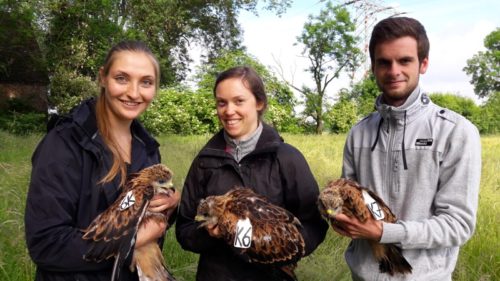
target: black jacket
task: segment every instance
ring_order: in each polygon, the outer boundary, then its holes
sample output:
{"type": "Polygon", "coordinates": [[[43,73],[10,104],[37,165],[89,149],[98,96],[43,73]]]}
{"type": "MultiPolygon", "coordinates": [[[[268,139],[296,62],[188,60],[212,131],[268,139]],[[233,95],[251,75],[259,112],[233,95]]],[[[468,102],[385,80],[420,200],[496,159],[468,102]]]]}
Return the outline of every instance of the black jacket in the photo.
{"type": "Polygon", "coordinates": [[[247,155],[238,164],[234,159],[225,149],[226,145],[222,130],[210,140],[194,160],[188,173],[183,190],[176,227],[176,233],[177,239],[183,248],[200,254],[197,275],[197,280],[217,281],[234,280],[283,280],[277,275],[277,270],[272,266],[265,266],[248,263],[241,257],[237,256],[223,240],[210,237],[204,228],[198,228],[199,224],[194,219],[199,200],[208,196],[224,194],[236,185],[248,187],[268,198],[270,202],[283,207],[292,212],[301,222],[303,226],[301,230],[306,244],[306,255],[310,254],[324,239],[328,226],[321,218],[316,206],[316,202],[319,191],[318,186],[303,155],[291,145],[284,143],[276,131],[265,124],[262,133],[254,151],[247,155]]]}
{"type": "MultiPolygon", "coordinates": [[[[112,162],[112,156],[105,146],[97,130],[94,108],[95,103],[93,99],[84,102],[73,110],[69,116],[60,120],[56,127],[49,131],[39,144],[32,157],[32,171],[26,206],[25,218],[26,240],[30,255],[37,266],[36,280],[110,280],[113,260],[97,263],[83,261],[83,256],[89,248],[89,242],[83,240],[81,230],[87,227],[93,219],[115,201],[119,193],[119,179],[103,185],[97,183],[107,172],[112,162]]],[[[131,164],[128,169],[129,173],[138,171],[146,167],[160,162],[159,145],[138,122],[134,121],[131,128],[133,134],[131,164]]],[[[120,276],[122,280],[137,280],[137,273],[132,274],[125,267],[120,276]]]]}

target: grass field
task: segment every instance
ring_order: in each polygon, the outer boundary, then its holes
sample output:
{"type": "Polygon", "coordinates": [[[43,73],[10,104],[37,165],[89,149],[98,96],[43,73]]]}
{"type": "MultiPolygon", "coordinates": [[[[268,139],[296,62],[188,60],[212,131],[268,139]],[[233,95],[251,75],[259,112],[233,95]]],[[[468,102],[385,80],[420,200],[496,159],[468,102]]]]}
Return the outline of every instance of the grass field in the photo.
{"type": "MultiPolygon", "coordinates": [[[[37,135],[18,137],[0,131],[0,280],[11,281],[25,281],[34,279],[34,266],[30,260],[24,241],[23,215],[31,168],[30,157],[41,136],[37,135]]],[[[500,136],[486,136],[482,138],[483,152],[483,166],[477,228],[473,237],[462,249],[453,280],[465,281],[476,280],[500,280],[500,242],[499,237],[500,205],[500,136]]],[[[345,135],[334,136],[284,135],[285,140],[300,149],[306,157],[320,186],[324,186],[328,179],[340,177],[342,149],[345,135]]],[[[329,231],[326,239],[314,253],[300,262],[297,273],[300,280],[315,281],[350,280],[350,275],[343,259],[343,252],[349,240],[338,236],[329,231]]],[[[174,183],[180,187],[184,180],[191,161],[207,140],[209,136],[169,136],[159,138],[163,160],[175,173],[174,183]]],[[[197,262],[197,255],[183,251],[177,243],[172,230],[168,230],[164,251],[168,264],[179,281],[186,280],[194,280],[197,262]]]]}

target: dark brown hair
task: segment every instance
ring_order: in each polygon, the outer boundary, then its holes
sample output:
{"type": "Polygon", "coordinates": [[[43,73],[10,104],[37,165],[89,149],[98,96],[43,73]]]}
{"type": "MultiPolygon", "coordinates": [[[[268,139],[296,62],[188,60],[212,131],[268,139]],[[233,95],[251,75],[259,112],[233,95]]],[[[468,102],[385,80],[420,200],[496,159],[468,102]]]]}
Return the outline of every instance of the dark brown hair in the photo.
{"type": "Polygon", "coordinates": [[[265,92],[265,87],[263,82],[261,78],[258,74],[253,68],[246,66],[238,66],[226,70],[218,75],[213,89],[214,97],[216,94],[216,89],[219,83],[227,79],[234,78],[241,78],[245,86],[251,91],[255,98],[257,102],[263,104],[263,108],[257,113],[260,119],[267,107],[267,96],[265,92]]]}
{"type": "MultiPolygon", "coordinates": [[[[126,180],[126,164],[120,153],[120,149],[116,141],[112,135],[108,117],[109,111],[105,95],[105,88],[101,85],[100,95],[96,104],[96,112],[97,126],[100,134],[108,148],[111,152],[113,156],[113,163],[107,174],[99,182],[104,183],[112,181],[120,172],[121,178],[120,184],[123,185],[126,180]]],[[[160,70],[158,61],[150,49],[145,43],[138,41],[121,41],[110,49],[101,68],[101,74],[107,76],[117,54],[124,51],[145,53],[150,58],[155,70],[155,85],[157,90],[159,86],[160,70]]],[[[101,75],[99,75],[99,79],[101,79],[101,75]]]]}
{"type": "Polygon", "coordinates": [[[369,45],[369,51],[372,65],[374,61],[374,53],[377,45],[385,42],[397,39],[402,37],[409,36],[413,38],[417,41],[417,46],[418,58],[420,63],[426,58],[428,58],[430,45],[424,26],[415,19],[406,17],[391,17],[383,20],[376,24],[373,30],[369,45]]]}

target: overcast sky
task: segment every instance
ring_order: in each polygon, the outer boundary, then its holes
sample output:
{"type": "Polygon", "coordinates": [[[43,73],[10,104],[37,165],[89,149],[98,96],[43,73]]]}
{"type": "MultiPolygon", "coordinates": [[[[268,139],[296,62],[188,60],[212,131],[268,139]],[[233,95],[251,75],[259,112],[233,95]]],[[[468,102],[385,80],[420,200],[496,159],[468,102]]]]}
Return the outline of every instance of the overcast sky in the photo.
{"type": "MultiPolygon", "coordinates": [[[[405,1],[375,1],[382,6],[391,7],[390,11],[405,12],[407,16],[415,18],[425,26],[431,46],[428,72],[421,77],[421,85],[427,92],[449,92],[472,98],[477,101],[468,77],[462,70],[467,60],[479,51],[484,50],[483,41],[485,36],[500,26],[500,1],[486,0],[459,1],[455,0],[409,0],[405,1]]],[[[249,53],[257,57],[260,62],[275,70],[279,65],[284,70],[285,78],[298,86],[305,84],[312,86],[311,79],[309,75],[302,70],[307,67],[307,60],[301,58],[301,46],[293,46],[301,32],[309,14],[317,15],[327,3],[314,0],[296,0],[283,16],[278,17],[272,13],[263,11],[257,17],[250,13],[241,13],[240,22],[244,31],[244,43],[249,53]]],[[[330,87],[329,95],[333,97],[339,88],[348,86],[348,79],[342,79],[330,87]]],[[[389,14],[379,14],[374,22],[384,18],[389,14]]]]}

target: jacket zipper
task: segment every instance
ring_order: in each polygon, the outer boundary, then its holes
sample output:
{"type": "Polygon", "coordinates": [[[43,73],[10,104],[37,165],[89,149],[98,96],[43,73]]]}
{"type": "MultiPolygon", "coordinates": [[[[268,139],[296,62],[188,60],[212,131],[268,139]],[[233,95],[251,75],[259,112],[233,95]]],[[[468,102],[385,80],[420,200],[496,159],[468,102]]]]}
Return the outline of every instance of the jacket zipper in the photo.
{"type": "Polygon", "coordinates": [[[386,195],[390,189],[390,185],[392,181],[392,174],[391,172],[393,168],[392,156],[393,152],[393,144],[395,136],[396,129],[395,128],[391,128],[392,126],[392,120],[389,116],[387,124],[388,130],[389,141],[387,149],[386,169],[386,173],[385,182],[383,187],[383,191],[386,195]]]}

